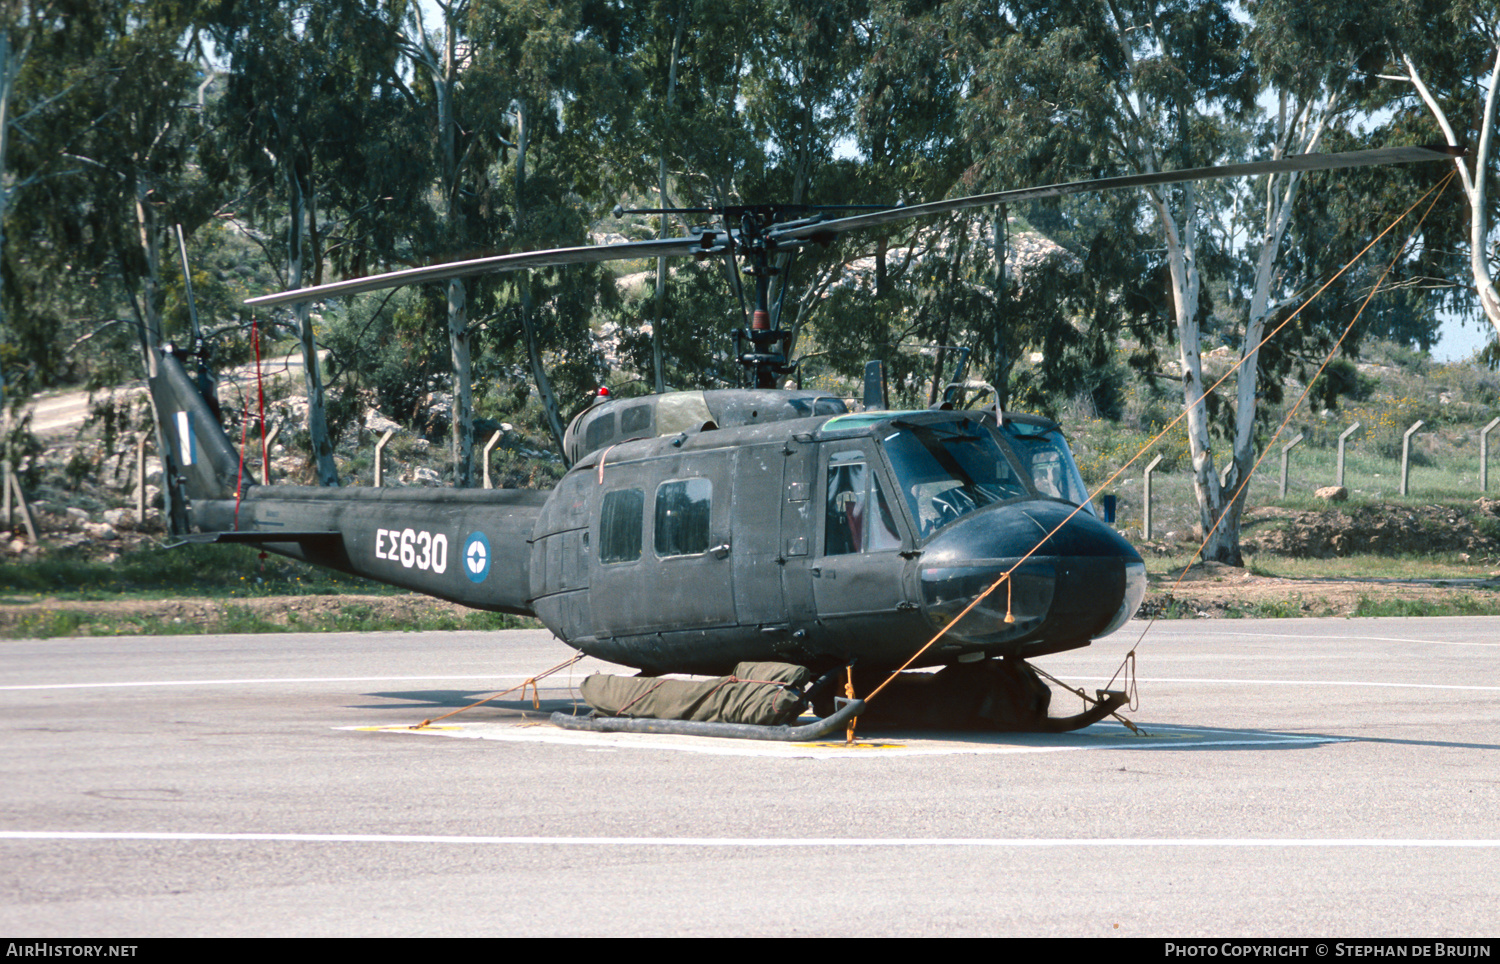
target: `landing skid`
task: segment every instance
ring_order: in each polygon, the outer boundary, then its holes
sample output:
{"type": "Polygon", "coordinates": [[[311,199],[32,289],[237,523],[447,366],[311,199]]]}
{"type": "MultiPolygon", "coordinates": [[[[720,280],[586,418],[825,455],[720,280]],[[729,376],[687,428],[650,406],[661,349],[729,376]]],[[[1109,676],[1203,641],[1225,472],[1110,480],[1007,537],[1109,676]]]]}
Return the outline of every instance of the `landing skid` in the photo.
{"type": "Polygon", "coordinates": [[[1093,724],[1114,713],[1128,702],[1128,695],[1120,691],[1096,690],[1097,702],[1085,711],[1066,717],[1047,717],[1041,728],[1040,732],[1057,733],[1070,732],[1093,724]]]}
{"type": "MultiPolygon", "coordinates": [[[[821,739],[845,729],[849,721],[865,712],[864,700],[840,700],[834,712],[803,726],[761,726],[751,723],[705,723],[695,720],[656,720],[632,717],[576,717],[570,714],[552,714],[552,725],[565,730],[583,730],[590,733],[669,733],[676,736],[712,736],[729,739],[755,739],[793,744],[821,739]]],[[[1069,733],[1095,724],[1122,708],[1131,698],[1117,690],[1096,690],[1098,700],[1085,711],[1066,717],[1046,717],[1046,705],[1041,706],[1041,714],[997,726],[977,726],[973,723],[945,726],[929,717],[883,714],[874,722],[883,727],[915,727],[919,729],[979,729],[1015,733],[1069,733]]],[[[1025,674],[1034,678],[1030,667],[1026,667],[1025,674]]]]}

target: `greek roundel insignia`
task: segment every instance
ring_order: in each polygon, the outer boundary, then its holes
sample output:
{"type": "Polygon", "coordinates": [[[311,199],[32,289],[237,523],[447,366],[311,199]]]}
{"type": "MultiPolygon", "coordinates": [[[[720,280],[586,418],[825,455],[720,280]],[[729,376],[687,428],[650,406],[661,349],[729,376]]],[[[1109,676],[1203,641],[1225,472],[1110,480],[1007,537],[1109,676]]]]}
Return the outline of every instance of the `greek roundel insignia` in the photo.
{"type": "Polygon", "coordinates": [[[491,548],[486,536],[481,532],[475,532],[468,536],[464,545],[462,561],[464,571],[469,580],[477,584],[484,581],[490,569],[491,548]]]}

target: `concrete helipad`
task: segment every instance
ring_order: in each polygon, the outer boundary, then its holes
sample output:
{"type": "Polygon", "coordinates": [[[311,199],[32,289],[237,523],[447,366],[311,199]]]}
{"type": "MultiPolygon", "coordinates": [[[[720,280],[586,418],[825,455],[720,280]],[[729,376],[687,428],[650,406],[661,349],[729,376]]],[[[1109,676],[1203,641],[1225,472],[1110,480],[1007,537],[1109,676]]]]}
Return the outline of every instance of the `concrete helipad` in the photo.
{"type": "MultiPolygon", "coordinates": [[[[859,732],[857,744],[785,745],[557,730],[543,722],[551,710],[572,708],[582,675],[606,667],[589,660],[542,682],[539,710],[517,693],[416,731],[409,729],[556,664],[568,651],[544,633],[366,634],[8,641],[0,667],[0,930],[18,937],[194,935],[1051,934],[1107,936],[1490,936],[1500,912],[1500,619],[1159,622],[1139,645],[1137,735],[1111,721],[1065,736],[859,732]]],[[[1072,686],[1103,687],[1141,630],[1133,623],[1114,638],[1039,662],[1072,686]]]]}

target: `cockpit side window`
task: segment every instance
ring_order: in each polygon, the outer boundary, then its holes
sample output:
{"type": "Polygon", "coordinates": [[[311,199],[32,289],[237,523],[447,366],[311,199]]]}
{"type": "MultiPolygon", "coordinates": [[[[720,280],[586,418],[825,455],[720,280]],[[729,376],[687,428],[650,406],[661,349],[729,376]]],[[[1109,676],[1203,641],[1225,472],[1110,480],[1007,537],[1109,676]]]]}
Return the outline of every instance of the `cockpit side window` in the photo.
{"type": "Polygon", "coordinates": [[[585,431],[585,448],[590,451],[598,449],[615,436],[615,413],[610,410],[601,415],[596,415],[588,425],[585,431]]]}
{"type": "Polygon", "coordinates": [[[644,435],[650,433],[651,414],[652,410],[649,403],[642,403],[623,409],[620,413],[620,432],[624,435],[644,435]]]}
{"type": "Polygon", "coordinates": [[[1030,471],[1039,493],[1045,496],[1084,506],[1086,510],[1097,515],[1088,498],[1089,494],[1066,442],[1056,430],[1035,434],[1006,433],[1009,444],[1030,471]]]}
{"type": "Polygon", "coordinates": [[[901,547],[901,537],[877,474],[869,469],[864,451],[831,454],[828,468],[825,509],[824,555],[836,555],[897,549],[901,547]]]}

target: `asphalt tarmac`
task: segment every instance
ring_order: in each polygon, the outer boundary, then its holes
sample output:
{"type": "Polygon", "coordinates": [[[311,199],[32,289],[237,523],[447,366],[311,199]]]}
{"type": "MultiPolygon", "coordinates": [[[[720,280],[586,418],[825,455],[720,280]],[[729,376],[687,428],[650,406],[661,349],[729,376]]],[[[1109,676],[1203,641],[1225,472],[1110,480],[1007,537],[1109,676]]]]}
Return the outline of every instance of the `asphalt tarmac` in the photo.
{"type": "MultiPolygon", "coordinates": [[[[1403,937],[1495,936],[1500,919],[1500,618],[1198,621],[1157,622],[1139,645],[1139,736],[1113,722],[1064,736],[859,732],[857,745],[801,746],[561,731],[543,722],[549,710],[571,706],[575,682],[603,665],[589,659],[541,682],[541,713],[514,694],[418,732],[407,728],[555,665],[572,652],[545,633],[280,635],[71,639],[0,642],[0,933],[15,937],[455,935],[963,935],[1403,937]]],[[[1074,686],[1102,687],[1144,627],[1136,622],[1090,648],[1037,661],[1074,686]]],[[[1073,713],[1078,700],[1058,694],[1054,714],[1073,713]]]]}

